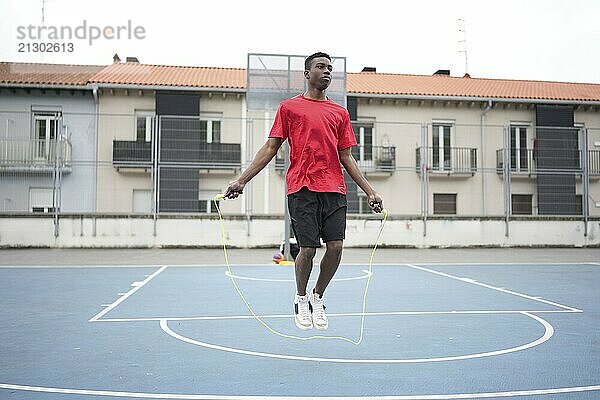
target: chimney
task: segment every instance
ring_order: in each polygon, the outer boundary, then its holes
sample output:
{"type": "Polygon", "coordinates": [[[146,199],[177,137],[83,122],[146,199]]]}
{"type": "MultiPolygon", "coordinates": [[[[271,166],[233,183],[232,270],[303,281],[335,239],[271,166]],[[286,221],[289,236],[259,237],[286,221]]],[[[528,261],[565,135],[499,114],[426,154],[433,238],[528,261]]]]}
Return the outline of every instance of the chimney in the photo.
{"type": "Polygon", "coordinates": [[[432,75],[436,76],[434,75],[450,76],[450,70],[446,69],[441,69],[439,70],[438,70],[432,75]]]}
{"type": "Polygon", "coordinates": [[[137,57],[126,57],[126,62],[139,63],[139,59],[138,61],[137,57]]]}
{"type": "Polygon", "coordinates": [[[113,63],[120,63],[121,60],[117,53],[115,53],[113,57],[113,63]]]}
{"type": "Polygon", "coordinates": [[[361,72],[371,72],[376,73],[376,67],[364,67],[361,72]]]}

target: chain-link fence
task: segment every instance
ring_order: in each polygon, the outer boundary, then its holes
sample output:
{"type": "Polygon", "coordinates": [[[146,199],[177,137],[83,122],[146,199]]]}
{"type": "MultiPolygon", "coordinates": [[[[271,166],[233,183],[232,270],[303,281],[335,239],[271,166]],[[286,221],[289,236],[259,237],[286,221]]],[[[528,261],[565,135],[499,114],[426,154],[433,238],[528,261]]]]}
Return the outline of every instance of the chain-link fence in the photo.
{"type": "MultiPolygon", "coordinates": [[[[213,198],[250,163],[253,155],[263,143],[273,118],[226,118],[212,114],[192,117],[157,116],[141,113],[133,115],[0,112],[0,126],[4,131],[0,138],[0,212],[30,214],[47,213],[59,218],[61,214],[125,214],[156,215],[165,213],[186,215],[215,213],[213,198]]],[[[388,122],[376,120],[361,120],[353,123],[358,145],[351,151],[368,179],[383,196],[390,214],[424,219],[464,217],[485,218],[539,218],[548,216],[581,219],[600,216],[600,129],[584,127],[540,127],[524,124],[494,125],[463,125],[450,122],[388,122]]],[[[223,213],[233,215],[284,215],[285,154],[282,150],[262,173],[248,185],[242,201],[222,203],[223,213]]],[[[371,213],[365,195],[351,179],[347,179],[349,214],[371,213]]]]}

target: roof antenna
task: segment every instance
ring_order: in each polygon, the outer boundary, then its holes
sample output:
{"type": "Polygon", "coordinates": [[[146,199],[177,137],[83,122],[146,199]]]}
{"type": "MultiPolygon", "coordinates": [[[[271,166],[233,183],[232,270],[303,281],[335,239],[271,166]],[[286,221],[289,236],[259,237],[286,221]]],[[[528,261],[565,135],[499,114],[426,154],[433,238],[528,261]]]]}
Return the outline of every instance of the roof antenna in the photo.
{"type": "Polygon", "coordinates": [[[462,32],[462,40],[458,40],[458,43],[462,43],[462,49],[457,50],[460,53],[464,53],[465,75],[469,74],[468,73],[468,64],[467,45],[467,41],[466,20],[459,17],[458,22],[459,26],[458,28],[458,32],[462,32]]]}
{"type": "MultiPolygon", "coordinates": [[[[45,8],[46,0],[42,0],[41,17],[41,24],[42,28],[41,31],[44,32],[45,22],[45,8]]],[[[43,62],[43,58],[44,52],[42,51],[39,52],[41,62],[43,62]]],[[[43,41],[44,39],[43,37],[39,38],[43,41]]]]}

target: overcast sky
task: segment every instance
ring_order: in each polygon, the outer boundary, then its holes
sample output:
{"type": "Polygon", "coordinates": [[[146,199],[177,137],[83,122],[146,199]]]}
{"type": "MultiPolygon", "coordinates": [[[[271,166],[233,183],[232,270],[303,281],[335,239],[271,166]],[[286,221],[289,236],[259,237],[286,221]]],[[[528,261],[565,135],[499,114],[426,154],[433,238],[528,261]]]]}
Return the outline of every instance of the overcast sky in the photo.
{"type": "Polygon", "coordinates": [[[465,63],[459,19],[466,20],[468,72],[475,77],[563,81],[600,83],[600,0],[505,0],[492,2],[483,0],[431,1],[336,0],[312,1],[263,0],[166,1],[108,0],[99,1],[77,0],[0,0],[0,61],[9,61],[107,65],[117,52],[124,61],[126,56],[136,56],[143,63],[154,64],[235,67],[246,67],[247,53],[308,54],[319,51],[347,58],[348,72],[358,72],[365,66],[376,67],[378,72],[417,74],[430,74],[439,69],[450,69],[453,77],[465,74],[465,63]],[[124,30],[120,39],[99,38],[89,45],[89,30],[87,40],[43,40],[47,42],[73,42],[73,52],[43,53],[19,52],[19,42],[30,47],[39,39],[30,35],[26,27],[33,26],[33,33],[42,25],[42,4],[44,4],[44,27],[67,27],[74,30],[85,22],[87,27],[107,28],[125,26],[131,21],[132,30],[138,26],[138,38],[124,30]],[[19,38],[19,26],[27,37],[19,38]]]}

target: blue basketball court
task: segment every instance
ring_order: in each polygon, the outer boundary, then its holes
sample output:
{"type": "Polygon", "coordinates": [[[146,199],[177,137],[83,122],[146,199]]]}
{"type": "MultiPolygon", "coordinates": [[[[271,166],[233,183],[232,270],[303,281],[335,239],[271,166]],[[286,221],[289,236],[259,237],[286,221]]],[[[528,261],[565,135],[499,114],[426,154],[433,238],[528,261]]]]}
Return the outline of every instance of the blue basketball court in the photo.
{"type": "Polygon", "coordinates": [[[292,303],[295,289],[293,267],[270,264],[233,265],[229,274],[225,265],[202,259],[203,265],[4,266],[0,268],[0,346],[0,399],[76,400],[141,398],[166,399],[296,399],[312,398],[459,399],[504,398],[552,399],[596,399],[600,397],[600,299],[597,283],[600,279],[600,264],[591,262],[569,263],[452,263],[374,264],[367,298],[363,340],[359,346],[339,339],[296,340],[275,335],[253,317],[230,281],[234,279],[255,313],[273,329],[287,335],[308,336],[320,334],[358,339],[361,333],[363,295],[369,274],[368,263],[343,263],[325,296],[330,328],[326,331],[299,331],[293,322],[292,303]]]}

